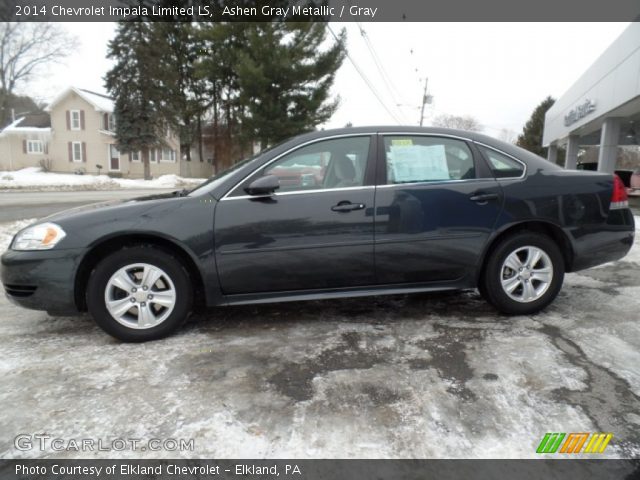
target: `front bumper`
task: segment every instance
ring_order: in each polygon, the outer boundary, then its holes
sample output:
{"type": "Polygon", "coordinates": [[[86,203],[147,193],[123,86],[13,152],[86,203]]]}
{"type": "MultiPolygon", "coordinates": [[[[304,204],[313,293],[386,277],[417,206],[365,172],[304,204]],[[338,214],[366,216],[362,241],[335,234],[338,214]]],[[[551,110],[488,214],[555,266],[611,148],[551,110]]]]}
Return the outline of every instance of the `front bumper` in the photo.
{"type": "Polygon", "coordinates": [[[85,249],[75,249],[55,250],[45,251],[19,251],[7,250],[0,258],[0,277],[7,297],[12,303],[27,308],[37,310],[45,310],[51,314],[78,314],[74,293],[74,284],[76,272],[85,249]]]}

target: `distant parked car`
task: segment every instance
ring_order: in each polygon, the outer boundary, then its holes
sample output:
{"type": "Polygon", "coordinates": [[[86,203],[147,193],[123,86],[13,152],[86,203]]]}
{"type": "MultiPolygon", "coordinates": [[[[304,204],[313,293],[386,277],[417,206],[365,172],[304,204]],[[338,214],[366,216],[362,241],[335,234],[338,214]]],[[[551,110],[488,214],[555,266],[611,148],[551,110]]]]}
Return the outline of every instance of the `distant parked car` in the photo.
{"type": "Polygon", "coordinates": [[[180,326],[195,306],[215,306],[476,288],[501,312],[518,315],[535,313],[550,304],[560,291],[565,273],[587,268],[624,257],[634,243],[634,222],[623,183],[616,175],[565,170],[523,149],[482,135],[464,131],[411,127],[366,127],[316,132],[296,137],[218,175],[193,190],[78,208],[45,218],[18,232],[1,259],[1,279],[9,299],[25,307],[57,313],[75,313],[88,310],[103,330],[124,341],[144,341],[166,336],[180,326]]]}
{"type": "MultiPolygon", "coordinates": [[[[619,176],[623,183],[626,188],[630,188],[631,177],[634,171],[631,169],[616,169],[614,173],[619,176]]],[[[578,163],[577,168],[579,170],[597,171],[597,162],[587,162],[583,163],[578,163]]]]}

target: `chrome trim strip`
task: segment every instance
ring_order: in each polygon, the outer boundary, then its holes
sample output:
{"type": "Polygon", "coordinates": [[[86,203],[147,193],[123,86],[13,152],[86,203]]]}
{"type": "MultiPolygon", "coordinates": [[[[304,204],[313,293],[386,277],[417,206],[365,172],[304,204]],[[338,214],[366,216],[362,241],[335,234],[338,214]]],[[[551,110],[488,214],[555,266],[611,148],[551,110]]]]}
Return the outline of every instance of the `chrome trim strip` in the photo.
{"type": "MultiPolygon", "coordinates": [[[[265,168],[282,157],[296,150],[311,144],[318,143],[322,141],[339,138],[358,137],[370,137],[373,135],[377,135],[377,132],[372,132],[368,133],[364,132],[360,132],[360,133],[344,134],[319,138],[297,145],[275,157],[259,168],[265,168]]],[[[256,170],[255,169],[232,187],[221,199],[221,201],[233,198],[243,198],[241,197],[229,197],[230,194],[240,185],[256,172],[256,170]]],[[[337,189],[324,189],[327,191],[334,191],[337,189]]],[[[255,196],[248,196],[250,198],[259,198],[255,196]]],[[[293,192],[284,192],[287,193],[295,193],[293,192]]],[[[247,196],[242,197],[247,198],[247,196]]]]}
{"type": "Polygon", "coordinates": [[[293,195],[316,193],[347,191],[355,191],[375,189],[374,184],[369,186],[352,187],[330,188],[324,189],[302,190],[287,192],[274,193],[273,195],[248,195],[229,197],[224,197],[219,201],[227,201],[245,199],[250,199],[269,198],[293,195]]]}
{"type": "Polygon", "coordinates": [[[467,137],[463,137],[456,135],[441,133],[432,133],[410,132],[378,132],[378,135],[385,136],[392,136],[405,135],[418,136],[441,137],[453,138],[470,142],[473,142],[473,140],[467,137]]]}
{"type": "Polygon", "coordinates": [[[378,185],[377,188],[405,187],[410,186],[418,186],[416,185],[425,186],[436,185],[456,183],[473,182],[477,182],[496,181],[496,178],[475,178],[473,179],[462,179],[438,180],[419,182],[402,183],[390,184],[378,185]]]}
{"type": "MultiPolygon", "coordinates": [[[[492,146],[477,141],[473,141],[474,144],[479,145],[499,153],[512,159],[521,164],[524,168],[522,175],[515,177],[502,177],[500,178],[496,177],[495,179],[499,181],[502,180],[510,180],[521,179],[525,177],[528,169],[527,164],[514,156],[500,150],[492,146]]],[[[488,168],[491,168],[490,164],[488,168]]]]}

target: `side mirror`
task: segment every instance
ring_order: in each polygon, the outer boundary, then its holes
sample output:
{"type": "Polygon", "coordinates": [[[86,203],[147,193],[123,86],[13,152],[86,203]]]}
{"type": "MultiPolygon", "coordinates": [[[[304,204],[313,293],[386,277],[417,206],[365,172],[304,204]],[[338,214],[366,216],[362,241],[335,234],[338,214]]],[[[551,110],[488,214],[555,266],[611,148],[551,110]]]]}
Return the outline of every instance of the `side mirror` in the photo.
{"type": "Polygon", "coordinates": [[[255,180],[247,187],[245,188],[245,192],[250,195],[269,195],[273,193],[280,188],[279,181],[278,177],[274,175],[266,175],[255,180]]]}

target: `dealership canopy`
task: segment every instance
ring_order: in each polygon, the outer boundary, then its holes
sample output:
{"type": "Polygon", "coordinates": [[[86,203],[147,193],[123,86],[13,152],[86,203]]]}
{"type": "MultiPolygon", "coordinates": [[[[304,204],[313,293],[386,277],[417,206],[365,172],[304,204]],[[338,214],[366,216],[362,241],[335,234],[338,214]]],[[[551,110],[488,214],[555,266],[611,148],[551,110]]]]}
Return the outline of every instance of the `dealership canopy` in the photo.
{"type": "Polygon", "coordinates": [[[603,53],[582,75],[571,87],[546,113],[542,146],[549,147],[548,159],[556,163],[558,147],[566,147],[565,168],[576,168],[579,148],[591,146],[599,146],[598,163],[598,171],[614,172],[618,146],[637,145],[640,138],[640,23],[632,23],[603,53]]]}

